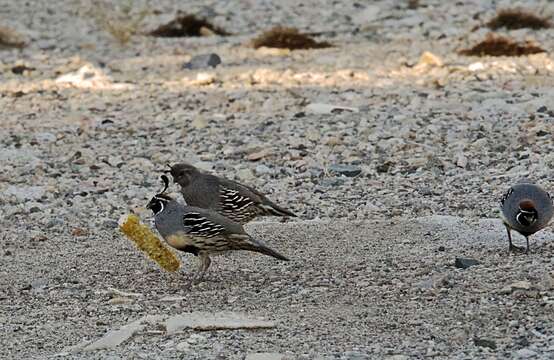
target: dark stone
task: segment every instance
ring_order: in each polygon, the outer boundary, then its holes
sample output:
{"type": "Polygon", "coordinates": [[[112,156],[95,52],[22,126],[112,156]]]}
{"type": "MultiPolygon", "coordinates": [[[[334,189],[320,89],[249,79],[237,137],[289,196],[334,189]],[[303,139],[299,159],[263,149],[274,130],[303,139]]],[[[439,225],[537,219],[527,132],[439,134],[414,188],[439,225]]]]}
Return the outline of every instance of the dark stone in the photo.
{"type": "Polygon", "coordinates": [[[537,111],[539,113],[545,113],[549,110],[548,109],[546,106],[542,106],[538,108],[537,111]]]}
{"type": "Polygon", "coordinates": [[[106,228],[111,229],[118,228],[119,226],[118,222],[114,220],[109,219],[104,221],[102,225],[106,228]]]}
{"type": "Polygon", "coordinates": [[[441,251],[442,252],[446,250],[444,246],[439,246],[438,251],[441,251]]]}
{"type": "Polygon", "coordinates": [[[419,187],[417,191],[422,195],[425,196],[429,196],[434,195],[433,190],[431,187],[425,186],[419,187]]]}
{"type": "Polygon", "coordinates": [[[217,65],[221,64],[221,59],[218,55],[214,53],[208,54],[203,54],[195,56],[187,63],[183,64],[183,69],[194,70],[209,68],[209,67],[213,68],[217,67],[217,65]]]}
{"type": "Polygon", "coordinates": [[[474,338],[474,343],[476,346],[483,347],[487,347],[494,350],[497,348],[495,341],[486,339],[478,338],[474,338]]]}
{"type": "Polygon", "coordinates": [[[380,164],[376,166],[376,169],[378,173],[387,173],[393,164],[392,162],[388,161],[385,162],[380,164]]]}
{"type": "Polygon", "coordinates": [[[481,263],[480,262],[474,259],[468,258],[456,258],[455,261],[455,267],[463,269],[466,269],[472,266],[478,265],[481,263]]]}
{"type": "Polygon", "coordinates": [[[351,165],[335,164],[329,166],[329,171],[342,175],[349,177],[354,177],[360,174],[362,170],[359,167],[351,165]]]}
{"type": "Polygon", "coordinates": [[[19,75],[23,74],[26,71],[32,71],[36,69],[29,67],[28,67],[24,65],[16,65],[11,69],[12,73],[19,75]]]}

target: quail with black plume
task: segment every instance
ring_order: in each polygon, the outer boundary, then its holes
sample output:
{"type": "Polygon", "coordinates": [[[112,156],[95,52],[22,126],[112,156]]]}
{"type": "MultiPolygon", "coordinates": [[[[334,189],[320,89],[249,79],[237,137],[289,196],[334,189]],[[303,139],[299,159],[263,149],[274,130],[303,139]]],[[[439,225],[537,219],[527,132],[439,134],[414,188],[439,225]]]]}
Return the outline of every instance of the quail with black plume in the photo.
{"type": "Polygon", "coordinates": [[[537,232],[546,227],[553,215],[554,211],[552,200],[547,192],[540,187],[526,180],[522,180],[507,191],[501,199],[501,209],[502,219],[507,230],[510,251],[524,251],[521,247],[514,246],[512,242],[511,230],[514,230],[526,237],[526,247],[525,252],[529,252],[529,236],[537,232]]]}
{"type": "Polygon", "coordinates": [[[170,181],[166,175],[161,176],[164,183],[164,189],[150,200],[146,208],[153,210],[156,229],[170,246],[181,251],[191,253],[201,258],[198,271],[195,277],[195,281],[201,281],[211,262],[209,255],[231,250],[244,250],[256,252],[276,258],[280,260],[289,261],[286,257],[264,245],[247,234],[239,223],[234,222],[211,210],[181,204],[165,193],[170,181]]]}
{"type": "Polygon", "coordinates": [[[231,180],[202,172],[194,166],[184,163],[181,163],[171,166],[168,171],[172,176],[175,182],[181,186],[181,192],[186,202],[190,205],[213,210],[226,217],[236,222],[244,224],[252,220],[258,216],[284,216],[297,217],[294,213],[277,205],[271,201],[264,195],[251,187],[239,183],[231,180]]]}

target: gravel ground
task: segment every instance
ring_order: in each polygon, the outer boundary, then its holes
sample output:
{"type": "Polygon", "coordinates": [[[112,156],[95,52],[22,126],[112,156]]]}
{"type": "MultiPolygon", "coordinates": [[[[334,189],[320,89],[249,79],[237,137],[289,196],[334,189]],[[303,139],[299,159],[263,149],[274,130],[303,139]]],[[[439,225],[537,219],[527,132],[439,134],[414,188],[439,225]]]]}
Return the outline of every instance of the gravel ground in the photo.
{"type": "MultiPolygon", "coordinates": [[[[233,36],[166,39],[135,35],[126,46],[119,45],[93,18],[116,15],[81,1],[17,2],[0,1],[2,24],[24,36],[29,45],[21,50],[0,49],[0,226],[4,229],[0,238],[0,358],[46,358],[56,355],[79,358],[241,358],[255,352],[283,352],[292,358],[403,358],[554,357],[552,260],[551,227],[535,237],[539,245],[530,256],[507,256],[505,234],[498,222],[497,199],[517,178],[530,177],[552,192],[554,90],[553,29],[496,31],[520,41],[534,40],[548,52],[526,57],[465,57],[456,52],[481,40],[490,31],[482,25],[509,2],[459,2],[423,1],[413,10],[405,2],[341,2],[189,1],[183,10],[207,16],[233,36]],[[269,218],[248,226],[248,230],[295,260],[285,265],[254,255],[240,254],[218,258],[207,282],[186,291],[187,265],[182,278],[164,274],[142,257],[116,230],[118,216],[133,210],[146,220],[152,218],[143,206],[160,187],[158,172],[166,163],[184,161],[255,186],[299,215],[294,221],[273,224],[269,218]],[[145,315],[172,315],[184,312],[236,310],[278,322],[277,327],[268,330],[185,333],[170,337],[154,327],[110,351],[72,353],[68,347],[98,338],[145,315]],[[333,48],[292,52],[248,47],[251,38],[276,24],[293,26],[334,44],[333,48]],[[192,56],[215,52],[223,62],[216,69],[187,70],[182,67],[192,56]],[[458,255],[477,259],[483,264],[462,271],[452,265],[458,255]],[[110,288],[143,295],[119,303],[110,288]],[[159,301],[168,295],[182,300],[159,301]]],[[[153,12],[144,19],[144,33],[171,19],[179,8],[178,1],[135,2],[130,18],[146,7],[153,12]]],[[[552,14],[554,5],[539,1],[517,3],[543,14],[552,14]]]]}

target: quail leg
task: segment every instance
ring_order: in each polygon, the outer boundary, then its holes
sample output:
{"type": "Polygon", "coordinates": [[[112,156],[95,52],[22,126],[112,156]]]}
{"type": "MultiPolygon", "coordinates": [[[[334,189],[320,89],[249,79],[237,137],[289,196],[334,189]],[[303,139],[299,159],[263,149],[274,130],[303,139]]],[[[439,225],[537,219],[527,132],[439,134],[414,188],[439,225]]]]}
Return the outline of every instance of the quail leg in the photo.
{"type": "Polygon", "coordinates": [[[195,284],[202,282],[203,278],[209,267],[211,263],[211,260],[208,254],[202,253],[200,254],[199,255],[199,267],[195,276],[194,281],[195,284]]]}
{"type": "Polygon", "coordinates": [[[512,242],[511,231],[510,227],[506,224],[504,224],[506,228],[508,236],[509,244],[509,251],[512,252],[522,252],[525,250],[521,247],[515,246],[512,242]]]}

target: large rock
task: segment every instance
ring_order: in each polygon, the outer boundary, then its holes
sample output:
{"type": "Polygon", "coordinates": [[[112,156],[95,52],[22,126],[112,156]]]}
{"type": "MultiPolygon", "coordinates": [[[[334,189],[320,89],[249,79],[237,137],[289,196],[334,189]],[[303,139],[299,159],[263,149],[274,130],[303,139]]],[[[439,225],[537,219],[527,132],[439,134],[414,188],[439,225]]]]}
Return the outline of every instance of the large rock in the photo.
{"type": "Polygon", "coordinates": [[[84,347],[83,351],[90,351],[102,349],[113,349],[130,338],[138,332],[143,330],[149,323],[156,323],[162,321],[163,317],[155,315],[148,315],[124,326],[117,330],[111,331],[98,340],[84,347]]]}
{"type": "Polygon", "coordinates": [[[240,329],[248,329],[271,328],[276,326],[275,322],[263,320],[254,319],[242,313],[224,312],[215,313],[203,312],[192,312],[171,317],[165,321],[167,334],[172,334],[186,329],[205,330],[240,329]]]}
{"type": "Polygon", "coordinates": [[[204,54],[193,56],[190,61],[182,65],[184,69],[195,70],[209,68],[213,68],[217,67],[217,65],[221,64],[221,59],[218,55],[214,53],[204,54]]]}

